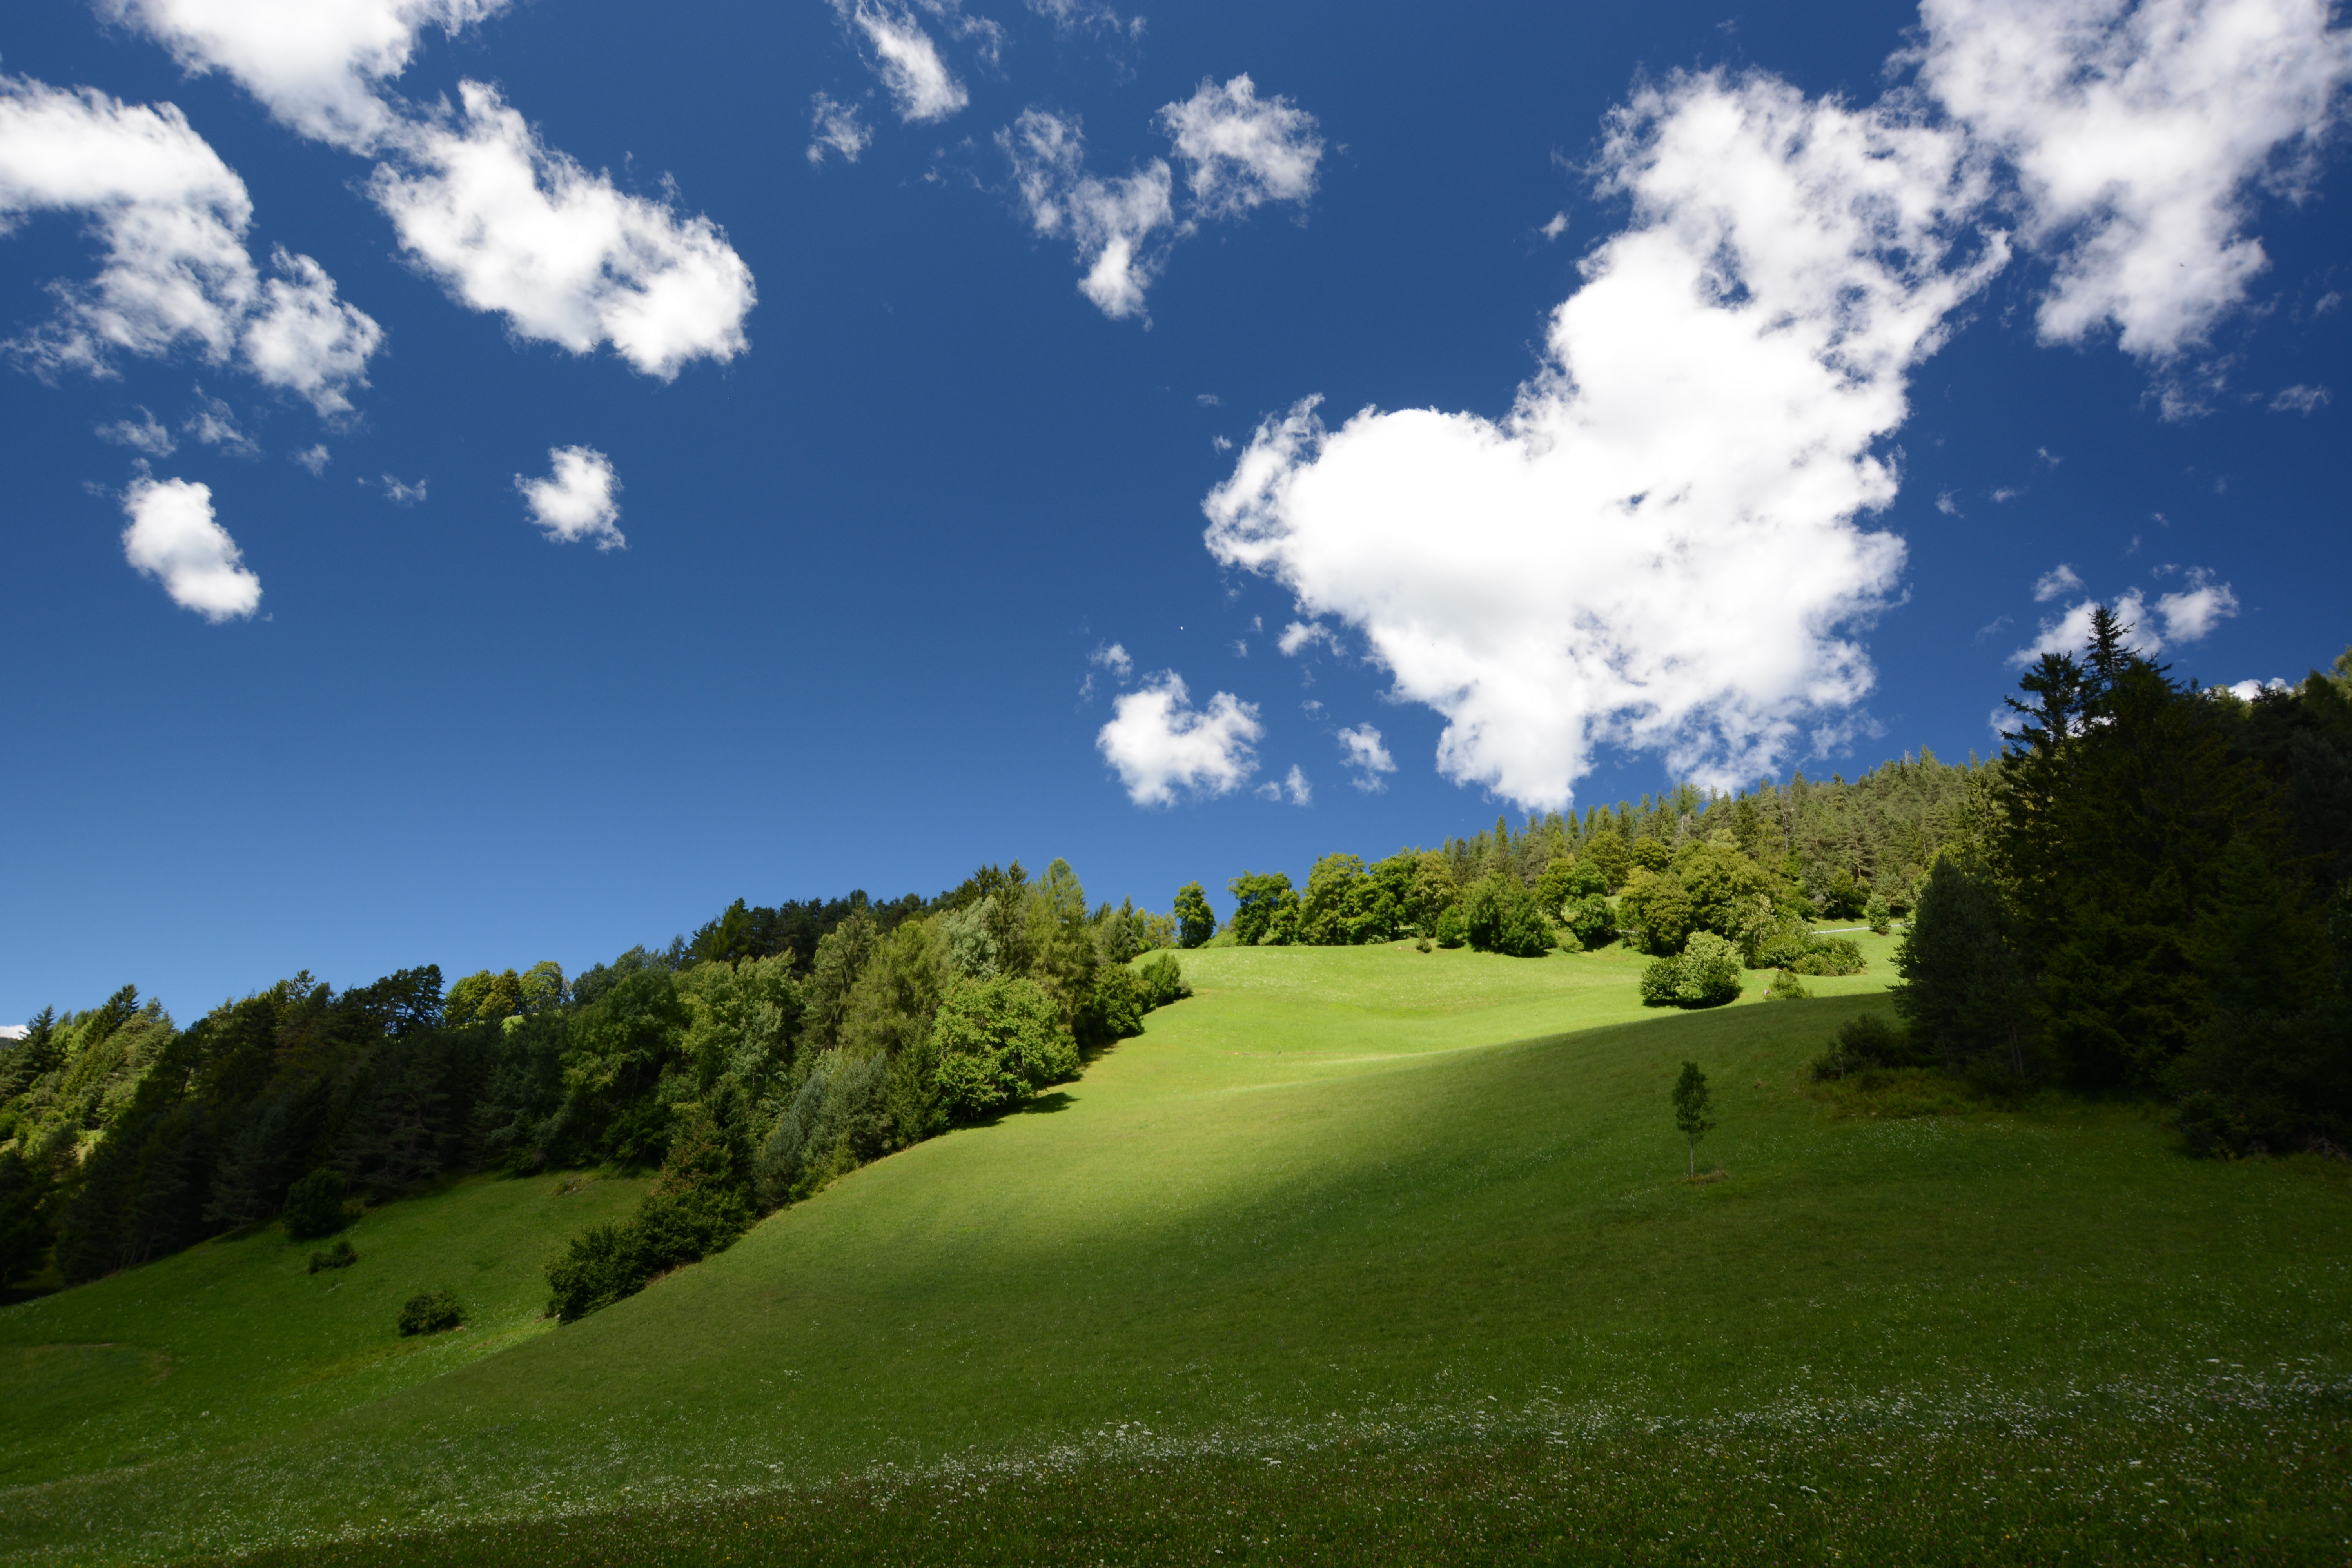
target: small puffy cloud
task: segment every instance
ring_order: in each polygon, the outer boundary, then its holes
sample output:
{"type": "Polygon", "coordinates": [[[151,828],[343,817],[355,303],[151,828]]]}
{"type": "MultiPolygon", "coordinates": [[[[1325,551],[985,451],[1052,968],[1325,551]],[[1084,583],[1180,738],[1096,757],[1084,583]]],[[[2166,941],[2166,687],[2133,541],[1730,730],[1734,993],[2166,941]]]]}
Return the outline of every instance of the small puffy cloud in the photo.
{"type": "Polygon", "coordinates": [[[937,46],[907,6],[877,0],[835,0],[835,8],[846,25],[864,39],[870,65],[891,97],[903,121],[909,123],[930,123],[947,119],[968,105],[969,94],[943,60],[937,46]]]}
{"type": "Polygon", "coordinates": [[[1303,806],[1311,803],[1312,790],[1300,767],[1293,763],[1283,780],[1267,782],[1257,788],[1255,793],[1266,800],[1279,802],[1287,796],[1292,804],[1303,806]]]}
{"type": "Polygon", "coordinates": [[[1132,678],[1133,659],[1119,643],[1109,643],[1097,647],[1088,657],[1089,662],[1108,671],[1115,679],[1123,684],[1132,678]]]}
{"type": "Polygon", "coordinates": [[[2037,602],[2046,602],[2080,590],[2083,584],[2082,580],[2071,565],[2062,563],[2038,578],[2034,585],[2033,595],[2037,602]]]}
{"type": "Polygon", "coordinates": [[[379,483],[386,499],[394,504],[404,507],[420,504],[427,499],[427,479],[421,478],[413,483],[402,480],[388,472],[380,476],[379,483]]]}
{"type": "Polygon", "coordinates": [[[2069,343],[2112,325],[2126,353],[2161,362],[2201,342],[2221,316],[2244,300],[2250,281],[2268,265],[2261,241],[2243,230],[2260,187],[2297,198],[2306,192],[2352,66],[2352,33],[2330,26],[2332,6],[2320,0],[1924,0],[1920,83],[2015,172],[2025,239],[2053,261],[2055,273],[2037,315],[2043,340],[2069,343]]]}
{"type": "Polygon", "coordinates": [[[358,150],[370,151],[396,129],[396,115],[379,90],[405,69],[421,30],[434,25],[452,33],[502,10],[509,0],[100,0],[100,10],[141,29],[162,44],[192,73],[224,71],[266,106],[276,118],[308,137],[358,150]]]}
{"type": "Polygon", "coordinates": [[[600,551],[625,546],[625,540],[616,526],[619,510],[614,495],[621,487],[610,459],[603,452],[579,446],[550,449],[551,476],[536,479],[516,475],[515,483],[536,523],[551,542],[562,542],[593,540],[600,551]]]}
{"type": "Polygon", "coordinates": [[[1538,232],[1548,241],[1556,241],[1565,234],[1569,226],[1568,216],[1564,210],[1555,214],[1553,217],[1538,228],[1538,232]]]}
{"type": "Polygon", "coordinates": [[[2199,568],[2189,572],[2189,584],[2186,589],[2159,596],[2155,607],[2164,622],[2164,639],[2176,645],[2201,640],[2222,620],[2236,616],[2240,605],[2229,584],[2213,583],[2210,572],[2199,568]]]}
{"type": "Polygon", "coordinates": [[[1086,172],[1084,134],[1078,122],[1032,108],[997,135],[998,145],[1011,162],[1016,184],[1034,230],[1040,236],[1066,236],[1074,242],[1086,272],[1079,291],[1114,321],[1141,314],[1146,290],[1164,263],[1165,245],[1155,245],[1153,237],[1172,226],[1172,172],[1159,159],[1128,175],[1106,181],[1086,172]]]}
{"type": "Polygon", "coordinates": [[[322,443],[317,443],[309,447],[289,454],[289,460],[311,473],[314,478],[322,476],[331,460],[331,450],[322,443]]]}
{"type": "Polygon", "coordinates": [[[1396,765],[1377,728],[1368,723],[1355,728],[1343,728],[1338,731],[1347,766],[1355,772],[1353,782],[1356,787],[1368,793],[1378,793],[1386,787],[1381,775],[1395,773],[1396,765]]]}
{"type": "MultiPolygon", "coordinates": [[[[2212,582],[2210,572],[2199,568],[2189,570],[2188,588],[2160,596],[2152,606],[2137,587],[2118,596],[2109,606],[2126,630],[2126,646],[2143,656],[2153,657],[2169,646],[2201,640],[2222,620],[2237,615],[2240,605],[2229,584],[2212,582]]],[[[2095,600],[2085,598],[2071,605],[2061,616],[2042,623],[2034,642],[2011,655],[2011,664],[2022,668],[2045,653],[2081,654],[2088,645],[2095,600]]]]}
{"type": "Polygon", "coordinates": [[[805,152],[810,163],[822,166],[828,148],[839,154],[845,161],[855,163],[872,141],[872,132],[862,121],[856,105],[839,101],[821,90],[813,95],[811,115],[814,138],[805,152]]]}
{"type": "Polygon", "coordinates": [[[1294,657],[1318,643],[1328,644],[1335,653],[1339,650],[1338,637],[1330,628],[1318,623],[1294,621],[1286,625],[1277,640],[1278,650],[1286,656],[1294,657]]]}
{"type": "Polygon", "coordinates": [[[379,164],[369,187],[416,264],[472,309],[501,314],[517,335],[585,354],[608,342],[637,371],[667,380],[695,357],[729,361],[748,347],[742,322],[756,300],[751,271],[709,217],[680,217],[668,204],[628,195],[544,142],[491,87],[470,80],[460,85],[461,108],[403,132],[404,167],[379,164]]]}
{"type": "Polygon", "coordinates": [[[1632,224],[1585,258],[1581,287],[1553,313],[1545,367],[1501,420],[1423,409],[1360,412],[1331,430],[1308,401],[1264,424],[1206,504],[1208,547],[1221,562],[1273,575],[1291,591],[1305,621],[1326,616],[1359,630],[1400,696],[1444,714],[1439,769],[1534,808],[1564,807],[1603,742],[1661,751],[1676,776],[1725,784],[1769,772],[1873,686],[1870,663],[1849,632],[1892,598],[1904,546],[1860,521],[1893,500],[1898,476],[1877,448],[1906,417],[1906,373],[1943,341],[1948,316],[2007,260],[2001,241],[1969,228],[1986,189],[1960,136],[1901,110],[1811,100],[1772,77],[1717,72],[1648,87],[1612,120],[1598,168],[1602,195],[1629,197],[1632,224]]]}
{"type": "Polygon", "coordinates": [[[2307,416],[2331,402],[2329,391],[2325,385],[2310,384],[2298,384],[2284,389],[2272,399],[2268,406],[2274,412],[2291,412],[2307,416]]]}
{"type": "Polygon", "coordinates": [[[152,458],[161,458],[170,456],[177,447],[172,436],[147,408],[140,406],[137,411],[141,418],[135,422],[127,418],[96,426],[96,432],[102,439],[129,447],[152,458]]]}
{"type": "Polygon", "coordinates": [[[213,624],[253,615],[262,593],[257,576],[243,565],[238,547],[215,518],[208,486],[179,479],[155,480],[143,477],[133,481],[124,495],[123,506],[130,521],[121,536],[126,557],[134,569],[157,580],[175,604],[197,612],[213,624]]]}
{"type": "Polygon", "coordinates": [[[2243,701],[2251,702],[2266,692],[2290,689],[2288,683],[2283,679],[2273,678],[2269,679],[2250,679],[2232,683],[2222,689],[2227,690],[2243,701]]]}
{"type": "Polygon", "coordinates": [[[312,258],[290,255],[280,247],[272,255],[278,276],[266,280],[255,309],[245,323],[241,345],[246,364],[262,383],[288,390],[308,400],[321,416],[351,412],[349,389],[368,385],[364,367],[382,342],[382,329],[371,317],[336,298],[336,283],[312,258]]]}
{"type": "Polygon", "coordinates": [[[1958,518],[1965,515],[1958,502],[1956,493],[1948,489],[1939,491],[1936,501],[1937,510],[1948,517],[1958,518]]]}
{"type": "Polygon", "coordinates": [[[200,385],[195,390],[197,404],[183,426],[183,433],[201,444],[219,447],[226,454],[248,458],[259,457],[259,446],[237,425],[234,411],[225,400],[205,395],[200,385]]]}
{"type": "Polygon", "coordinates": [[[1172,671],[1163,671],[1138,689],[1117,698],[1112,719],[1098,732],[1097,748],[1118,775],[1131,800],[1139,805],[1171,805],[1181,790],[1200,796],[1223,795],[1240,786],[1257,767],[1254,743],[1264,735],[1256,707],[1223,691],[1215,693],[1204,709],[1192,708],[1185,682],[1172,671]]]}
{"type": "Polygon", "coordinates": [[[1269,201],[1304,202],[1313,195],[1322,146],[1314,117],[1280,96],[1259,100],[1250,77],[1244,73],[1221,87],[1203,79],[1192,99],[1162,106],[1156,123],[1171,138],[1177,156],[1187,164],[1190,201],[1196,215],[1205,220],[1236,216],[1269,201]]]}
{"type": "Polygon", "coordinates": [[[185,347],[213,364],[237,361],[266,383],[295,391],[327,413],[349,408],[345,388],[365,384],[364,365],[382,336],[367,315],[335,300],[335,284],[311,258],[276,253],[280,278],[263,285],[244,244],[253,208],[244,184],[173,106],[131,106],[92,90],[68,91],[23,79],[0,77],[0,234],[26,215],[45,210],[83,212],[106,246],[106,259],[93,281],[57,287],[62,307],[58,319],[9,346],[39,372],[75,368],[103,374],[111,351],[159,357],[185,347]]]}
{"type": "Polygon", "coordinates": [[[1988,492],[1989,499],[1996,504],[2005,504],[2023,495],[2022,489],[2015,487],[1997,487],[1988,492]]]}

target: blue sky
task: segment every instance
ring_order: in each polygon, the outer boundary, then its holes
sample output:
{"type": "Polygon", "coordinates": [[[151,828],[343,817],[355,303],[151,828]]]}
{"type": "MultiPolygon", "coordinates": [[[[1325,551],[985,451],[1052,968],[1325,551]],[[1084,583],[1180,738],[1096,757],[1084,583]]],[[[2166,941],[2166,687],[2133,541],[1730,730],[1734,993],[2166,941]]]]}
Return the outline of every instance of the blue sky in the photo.
{"type": "Polygon", "coordinates": [[[445,0],[23,0],[0,25],[0,383],[11,764],[0,787],[0,1018],[140,984],[184,1016],[303,966],[342,985],[404,965],[584,964],[693,927],[732,899],[939,890],[983,860],[1070,858],[1093,894],[1166,908],[1179,883],[1395,848],[1544,806],[1792,770],[1856,772],[1906,749],[1985,750],[2016,658],[2096,597],[2125,600],[2178,670],[2215,684],[2297,676],[2347,642],[2345,30],[2295,0],[1728,6],[1101,5],[1082,0],[801,0],[766,8],[445,0]]]}

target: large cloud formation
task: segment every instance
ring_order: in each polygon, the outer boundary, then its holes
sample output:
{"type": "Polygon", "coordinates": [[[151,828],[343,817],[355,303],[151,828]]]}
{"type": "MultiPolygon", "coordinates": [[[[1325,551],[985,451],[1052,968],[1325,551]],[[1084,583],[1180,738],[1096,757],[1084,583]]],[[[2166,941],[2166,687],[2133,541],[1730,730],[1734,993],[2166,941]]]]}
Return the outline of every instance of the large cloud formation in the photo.
{"type": "Polygon", "coordinates": [[[2268,263],[2260,239],[2243,231],[2259,186],[2301,199],[2316,173],[2315,155],[2352,68],[2352,33],[2332,28],[2323,0],[1924,0],[1920,84],[2016,172],[2015,203],[2025,240],[2053,257],[2056,275],[2040,306],[2036,322],[2044,341],[2074,342],[2111,325],[2127,353],[2166,359],[2201,342],[2268,263]]]}
{"type": "MultiPolygon", "coordinates": [[[[1395,694],[1441,712],[1440,772],[1536,808],[1566,805],[1601,743],[1658,751],[1678,776],[1727,786],[1835,736],[1874,679],[1855,633],[1896,594],[1904,545],[1866,521],[1894,500],[1899,477],[1883,445],[1905,420],[1907,373],[1943,342],[1953,313],[2008,262],[2011,234],[2051,264],[2040,330],[2066,342],[2111,324],[2126,351],[2163,362],[2198,344],[2262,264],[2259,241],[2242,231],[2260,184],[2297,195],[2347,79],[2347,46],[2320,0],[1928,0],[1918,83],[1865,109],[1814,100],[1768,75],[1685,74],[1643,90],[1612,120],[1596,171],[1601,191],[1629,199],[1630,225],[1585,259],[1581,286],[1552,315],[1544,365],[1503,416],[1365,409],[1331,430],[1308,399],[1265,424],[1206,503],[1208,546],[1220,562],[1274,576],[1307,614],[1344,622],[1392,677],[1395,694]]],[[[2200,582],[2156,609],[2176,637],[2231,613],[2227,587],[2200,582]]]]}
{"type": "Polygon", "coordinates": [[[1814,102],[1776,79],[1706,74],[1643,91],[1609,128],[1602,184],[1632,200],[1633,224],[1587,258],[1584,285],[1552,317],[1549,364],[1501,421],[1428,411],[1360,414],[1333,432],[1307,403],[1265,425],[1209,503],[1209,546],[1222,562],[1275,574],[1309,612],[1356,626],[1404,696],[1446,715],[1439,767],[1530,806],[1563,806],[1600,741],[1663,748],[1679,774],[1719,780],[1753,776],[1789,746],[1806,715],[1856,701],[1872,679],[1861,649],[1837,629],[1885,602],[1904,556],[1900,542],[1853,521],[1893,499],[1896,475],[1873,447],[1905,418],[1904,371],[1940,342],[1947,314],[2006,259],[2001,241],[1964,223],[1980,199],[1957,134],[1892,113],[1814,102]]]}
{"type": "Polygon", "coordinates": [[[322,414],[344,413],[383,335],[375,321],[338,298],[335,282],[314,259],[277,249],[274,278],[263,280],[245,245],[254,209],[244,184],[173,106],[131,106],[92,89],[67,90],[21,78],[0,78],[0,233],[26,216],[41,211],[79,212],[105,247],[105,261],[88,284],[54,286],[61,306],[54,320],[11,344],[36,369],[79,368],[103,374],[111,352],[159,357],[184,348],[210,363],[236,363],[264,383],[304,396],[322,414]]]}
{"type": "Polygon", "coordinates": [[[429,26],[454,33],[503,10],[509,0],[111,0],[117,15],[163,43],[188,70],[225,72],[298,133],[381,159],[368,185],[413,259],[464,305],[503,316],[516,335],[584,353],[608,343],[637,371],[667,380],[696,357],[727,361],[746,348],[743,322],[756,300],[751,271],[709,217],[679,216],[668,203],[627,194],[542,141],[491,86],[462,82],[457,105],[419,110],[391,90],[429,26]]]}

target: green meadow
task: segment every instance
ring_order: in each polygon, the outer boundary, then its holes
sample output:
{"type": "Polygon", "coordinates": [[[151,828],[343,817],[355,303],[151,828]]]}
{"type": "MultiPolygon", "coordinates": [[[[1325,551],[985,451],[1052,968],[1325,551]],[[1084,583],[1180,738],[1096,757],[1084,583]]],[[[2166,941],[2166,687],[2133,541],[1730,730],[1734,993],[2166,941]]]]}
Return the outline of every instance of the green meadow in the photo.
{"type": "Polygon", "coordinates": [[[1882,1082],[1811,1086],[1803,1068],[1844,1018],[1881,1005],[1891,942],[1864,935],[1869,971],[1793,1003],[1745,998],[1712,1013],[1645,1014],[1622,951],[1528,960],[1410,947],[1206,949],[1183,955],[1194,993],[1022,1112],[912,1146],[767,1219],[730,1249],[569,1327],[543,1318],[543,1264],[563,1237],[632,1203],[633,1181],[477,1178],[369,1213],[351,1232],[360,1262],[317,1275],[275,1226],[0,1312],[0,1551],[17,1560],[496,1563],[1199,1561],[2345,1561],[2352,1531],[2352,1165],[2317,1158],[2191,1160],[2156,1110],[2048,1096],[2005,1107],[1882,1082]],[[1666,1094],[1685,1058],[1710,1075],[1718,1121],[1690,1184],[1666,1094]],[[465,1329],[402,1341],[399,1302],[436,1287],[459,1295],[465,1329]]]}

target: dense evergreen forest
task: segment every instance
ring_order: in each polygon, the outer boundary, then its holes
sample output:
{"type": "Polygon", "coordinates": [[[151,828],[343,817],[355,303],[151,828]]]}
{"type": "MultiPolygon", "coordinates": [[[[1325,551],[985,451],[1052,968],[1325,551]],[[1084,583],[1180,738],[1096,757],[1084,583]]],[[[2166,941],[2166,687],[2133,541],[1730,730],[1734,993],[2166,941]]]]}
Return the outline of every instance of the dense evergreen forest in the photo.
{"type": "Polygon", "coordinates": [[[1346,943],[1407,940],[1528,956],[1618,942],[1731,978],[1656,998],[1704,1005],[1737,992],[1738,968],[1850,973],[1859,956],[1822,922],[1908,921],[1894,1000],[1903,1026],[1862,1028],[1833,1047],[1835,1068],[1936,1069],[2005,1096],[2052,1087],[2169,1101],[2191,1149],[2231,1155],[2352,1142],[2352,651],[2297,687],[2242,699],[2185,683],[2128,649],[2128,631],[2102,610],[2083,655],[2046,655],[2021,680],[2014,737],[2000,757],[1957,765],[1909,755],[1852,780],[1769,782],[1733,795],[1682,788],[1640,802],[1539,817],[1377,859],[1325,855],[1298,888],[1282,872],[1235,875],[1222,922],[1198,882],[1180,889],[1169,915],[1089,902],[1072,869],[987,867],[939,897],[736,904],[661,952],[639,947],[569,980],[553,963],[445,982],[429,964],[339,993],[304,972],[181,1027],[130,986],[88,1012],[41,1015],[0,1057],[0,1287],[56,1268],[71,1283],[284,1214],[291,1229],[331,1231],[350,1201],[383,1201],[456,1173],[620,1164],[660,1170],[635,1217],[579,1237],[550,1270],[556,1310],[575,1317],[730,1241],[757,1217],[858,1164],[1051,1089],[1184,988],[1175,951],[1213,943],[1346,943]]]}

